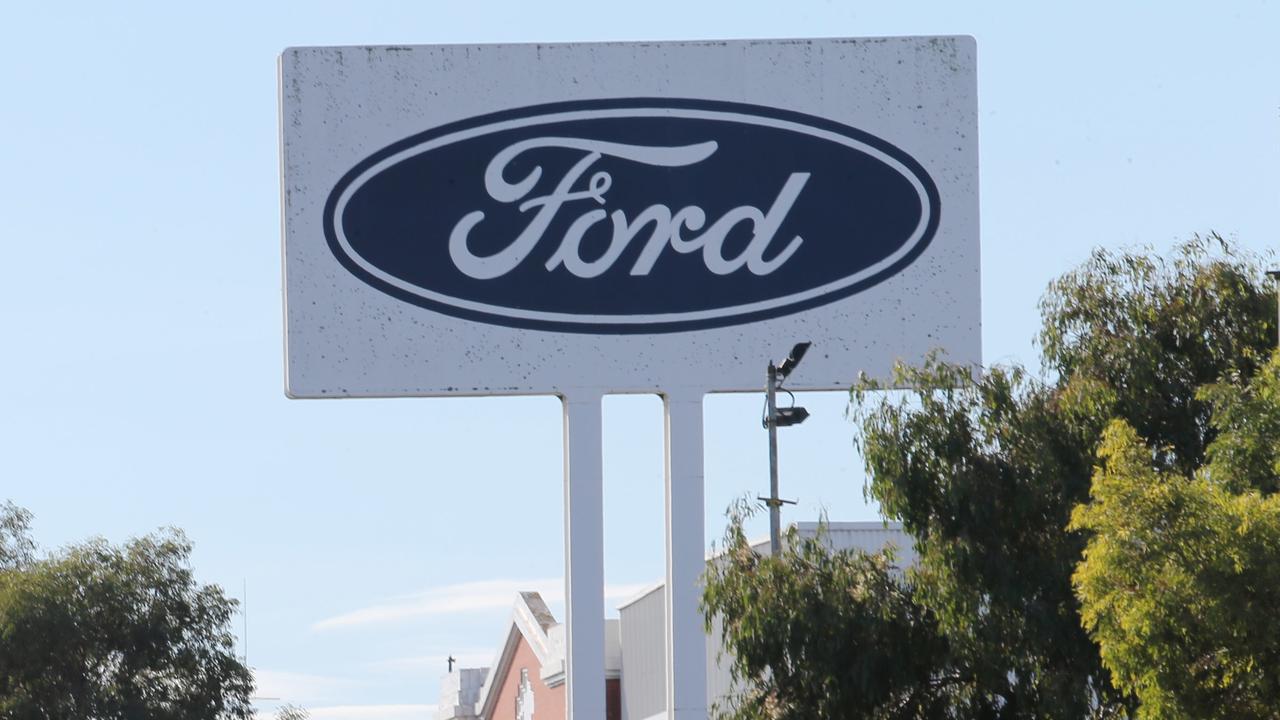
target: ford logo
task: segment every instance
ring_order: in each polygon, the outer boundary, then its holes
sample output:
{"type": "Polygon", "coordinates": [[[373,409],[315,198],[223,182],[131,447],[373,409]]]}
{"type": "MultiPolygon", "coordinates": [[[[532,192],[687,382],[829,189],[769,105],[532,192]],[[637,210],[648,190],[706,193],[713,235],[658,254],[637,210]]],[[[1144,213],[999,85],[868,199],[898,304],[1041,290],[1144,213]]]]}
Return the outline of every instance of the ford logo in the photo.
{"type": "Polygon", "coordinates": [[[506,326],[581,333],[664,333],[732,325],[790,314],[850,296],[898,273],[925,250],[939,225],[939,192],[926,171],[904,151],[868,133],[823,118],[761,106],[698,100],[624,99],[558,103],[510,110],[451,123],[396,142],[360,162],[339,180],[326,202],[324,223],[328,244],[341,264],[363,281],[399,299],[449,315],[506,326]]]}

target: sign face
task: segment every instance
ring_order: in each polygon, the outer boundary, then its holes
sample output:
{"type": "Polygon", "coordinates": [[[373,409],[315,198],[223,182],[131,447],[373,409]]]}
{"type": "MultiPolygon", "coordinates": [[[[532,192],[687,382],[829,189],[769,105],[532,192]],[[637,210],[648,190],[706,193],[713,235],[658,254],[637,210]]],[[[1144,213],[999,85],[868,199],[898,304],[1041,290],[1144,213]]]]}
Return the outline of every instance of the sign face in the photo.
{"type": "Polygon", "coordinates": [[[709,101],[623,99],[573,102],[517,109],[454,123],[400,141],[363,160],[334,187],[325,210],[326,236],[335,256],[357,277],[397,298],[446,314],[500,325],[586,333],[660,333],[739,324],[826,304],[888,278],[924,251],[938,224],[938,191],[925,170],[908,154],[866,133],[817,117],[759,106],[709,101]],[[673,185],[698,191],[674,194],[673,185]]]}
{"type": "Polygon", "coordinates": [[[935,348],[955,362],[980,363],[975,51],[971,38],[569,45],[447,46],[289,49],[281,59],[288,394],[299,397],[546,393],[586,389],[637,393],[684,387],[707,391],[760,390],[764,365],[800,340],[816,343],[792,389],[843,389],[862,371],[884,377],[895,360],[917,362],[935,348]]]}

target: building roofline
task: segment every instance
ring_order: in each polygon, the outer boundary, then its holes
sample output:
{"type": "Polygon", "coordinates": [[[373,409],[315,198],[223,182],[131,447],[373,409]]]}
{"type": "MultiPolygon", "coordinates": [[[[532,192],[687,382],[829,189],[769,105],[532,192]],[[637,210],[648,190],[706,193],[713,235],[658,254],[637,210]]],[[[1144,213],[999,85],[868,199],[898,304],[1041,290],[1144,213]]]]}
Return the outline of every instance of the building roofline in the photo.
{"type": "MultiPolygon", "coordinates": [[[[803,536],[815,534],[820,526],[825,525],[828,531],[864,531],[868,532],[885,531],[903,531],[902,522],[880,520],[872,521],[799,521],[788,524],[788,529],[795,529],[803,536]]],[[[634,594],[629,596],[615,606],[620,611],[637,603],[665,586],[665,579],[653,582],[634,594]]],[[[769,536],[747,540],[752,548],[768,547],[769,536]]],[[[723,549],[707,552],[705,560],[710,561],[723,554],[723,549]]]]}
{"type": "Polygon", "coordinates": [[[538,592],[523,591],[518,593],[513,605],[505,639],[495,659],[490,665],[490,671],[480,690],[476,705],[476,715],[484,718],[496,700],[494,684],[506,675],[520,638],[524,639],[534,653],[540,665],[544,667],[551,661],[554,649],[549,637],[550,630],[558,624],[538,592]]]}

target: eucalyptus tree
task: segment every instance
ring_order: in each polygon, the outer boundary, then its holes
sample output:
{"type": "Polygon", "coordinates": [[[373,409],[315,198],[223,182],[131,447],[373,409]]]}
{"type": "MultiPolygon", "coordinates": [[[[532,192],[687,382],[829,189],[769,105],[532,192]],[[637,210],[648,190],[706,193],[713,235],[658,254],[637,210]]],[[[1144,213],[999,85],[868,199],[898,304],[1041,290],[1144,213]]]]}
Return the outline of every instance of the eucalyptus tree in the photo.
{"type": "MultiPolygon", "coordinates": [[[[1053,281],[1041,302],[1043,373],[1012,365],[986,369],[952,366],[935,357],[919,367],[900,367],[887,384],[863,380],[852,391],[850,412],[869,479],[864,491],[911,535],[920,561],[898,580],[897,591],[864,594],[860,605],[812,574],[826,561],[802,556],[778,567],[744,557],[709,575],[707,613],[721,612],[729,651],[745,650],[752,660],[737,669],[748,682],[743,698],[759,712],[739,718],[783,718],[778,672],[803,661],[816,687],[846,675],[848,656],[814,650],[814,643],[843,644],[887,662],[865,638],[892,635],[869,620],[936,628],[936,639],[913,636],[909,673],[877,675],[866,696],[884,700],[873,707],[813,708],[812,718],[950,717],[979,718],[1128,718],[1138,711],[1142,695],[1107,658],[1100,624],[1084,622],[1085,586],[1072,583],[1091,537],[1103,527],[1071,513],[1089,500],[1100,453],[1114,450],[1113,421],[1127,424],[1145,444],[1152,473],[1190,477],[1207,464],[1237,463],[1230,473],[1264,492],[1276,478],[1256,468],[1274,467],[1277,424],[1263,425],[1255,397],[1230,394],[1262,369],[1275,342],[1276,301],[1258,258],[1238,251],[1216,234],[1184,242],[1166,258],[1151,251],[1095,251],[1088,261],[1053,281]],[[749,602],[785,595],[788,584],[807,594],[787,601],[844,603],[842,614],[861,635],[836,622],[825,635],[784,624],[768,643],[749,602]],[[926,688],[931,710],[914,715],[902,698],[924,698],[926,688]],[[1254,440],[1226,429],[1244,425],[1261,428],[1254,440]]],[[[854,589],[872,581],[875,557],[841,560],[864,570],[839,576],[854,589]]]]}
{"type": "Polygon", "coordinates": [[[253,684],[250,672],[235,655],[231,621],[237,605],[216,586],[197,584],[190,564],[191,544],[178,530],[163,531],[116,546],[97,538],[40,558],[28,532],[30,514],[7,504],[0,513],[0,717],[15,720],[224,720],[253,718],[250,700],[253,684]]]}

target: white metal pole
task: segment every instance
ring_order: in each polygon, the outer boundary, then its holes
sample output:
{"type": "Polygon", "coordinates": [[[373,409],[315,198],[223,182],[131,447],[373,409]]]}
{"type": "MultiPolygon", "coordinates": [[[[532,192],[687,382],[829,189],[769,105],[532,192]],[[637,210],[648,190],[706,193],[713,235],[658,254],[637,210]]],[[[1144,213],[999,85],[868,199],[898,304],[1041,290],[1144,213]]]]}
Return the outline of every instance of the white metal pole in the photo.
{"type": "Polygon", "coordinates": [[[1277,347],[1280,347],[1280,269],[1267,270],[1267,275],[1272,278],[1276,285],[1277,309],[1277,347]]]}
{"type": "Polygon", "coordinates": [[[605,682],[605,648],[603,526],[602,393],[585,393],[563,397],[565,458],[565,508],[564,512],[566,627],[566,720],[601,720],[606,717],[605,682]]]}
{"type": "Polygon", "coordinates": [[[781,504],[779,490],[778,466],[777,423],[776,390],[777,386],[777,369],[771,361],[767,369],[766,402],[766,426],[768,433],[769,468],[770,478],[770,496],[767,502],[770,522],[770,551],[772,556],[778,556],[780,552],[780,512],[781,504]]]}
{"type": "Polygon", "coordinates": [[[703,420],[703,392],[689,392],[665,396],[666,493],[666,577],[665,581],[666,685],[666,704],[669,720],[707,720],[706,634],[699,605],[701,597],[701,577],[705,569],[703,420]]]}

